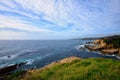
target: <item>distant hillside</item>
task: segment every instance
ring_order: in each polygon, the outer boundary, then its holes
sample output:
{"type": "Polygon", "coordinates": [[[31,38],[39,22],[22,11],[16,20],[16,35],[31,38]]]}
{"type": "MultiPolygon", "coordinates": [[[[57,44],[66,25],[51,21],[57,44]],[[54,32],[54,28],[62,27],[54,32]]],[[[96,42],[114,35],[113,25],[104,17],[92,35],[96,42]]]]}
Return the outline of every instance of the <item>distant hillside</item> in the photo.
{"type": "Polygon", "coordinates": [[[101,38],[99,37],[88,37],[84,38],[76,38],[73,40],[93,40],[101,38]]]}
{"type": "Polygon", "coordinates": [[[78,39],[83,40],[89,40],[102,39],[107,39],[105,38],[109,39],[107,38],[111,39],[109,38],[114,39],[120,39],[120,35],[112,35],[110,36],[98,37],[91,37],[79,38],[73,38],[76,39],[80,40],[78,39]]]}

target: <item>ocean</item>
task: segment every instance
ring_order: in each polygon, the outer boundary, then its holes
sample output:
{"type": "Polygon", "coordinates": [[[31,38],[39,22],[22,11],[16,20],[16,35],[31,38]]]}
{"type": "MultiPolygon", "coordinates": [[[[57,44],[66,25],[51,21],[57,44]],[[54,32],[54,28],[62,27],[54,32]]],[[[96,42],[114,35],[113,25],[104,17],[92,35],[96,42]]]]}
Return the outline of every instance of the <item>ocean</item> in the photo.
{"type": "Polygon", "coordinates": [[[98,52],[90,52],[86,50],[84,51],[79,49],[79,46],[81,46],[85,44],[87,42],[92,40],[79,40],[75,39],[77,40],[0,40],[0,68],[11,65],[16,64],[18,64],[24,62],[28,62],[17,69],[19,70],[24,69],[39,68],[44,66],[52,62],[57,61],[70,56],[77,56],[83,58],[110,58],[117,59],[117,57],[115,56],[103,55],[98,52]]]}

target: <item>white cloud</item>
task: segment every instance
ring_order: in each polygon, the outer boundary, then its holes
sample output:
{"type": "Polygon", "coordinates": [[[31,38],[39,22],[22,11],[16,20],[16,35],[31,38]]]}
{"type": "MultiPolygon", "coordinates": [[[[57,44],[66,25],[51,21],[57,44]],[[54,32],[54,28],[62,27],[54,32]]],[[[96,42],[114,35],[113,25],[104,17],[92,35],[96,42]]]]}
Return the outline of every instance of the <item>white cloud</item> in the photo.
{"type": "Polygon", "coordinates": [[[22,32],[7,31],[2,30],[4,31],[0,31],[0,39],[22,39],[24,37],[22,36],[26,34],[22,32]]]}
{"type": "MultiPolygon", "coordinates": [[[[108,1],[102,0],[90,0],[92,1],[86,0],[0,0],[0,3],[2,3],[8,6],[5,6],[0,4],[0,10],[7,12],[5,11],[9,12],[3,16],[1,12],[0,19],[0,28],[12,28],[22,30],[27,32],[27,31],[32,33],[33,32],[43,33],[46,32],[52,32],[54,31],[55,34],[59,34],[58,33],[62,35],[64,33],[70,35],[72,35],[74,31],[75,35],[80,32],[81,33],[83,34],[96,33],[95,31],[99,29],[103,30],[102,26],[104,25],[104,28],[108,28],[106,26],[112,27],[110,26],[115,24],[112,23],[114,22],[118,22],[119,20],[120,19],[114,20],[118,17],[114,17],[115,14],[119,14],[120,9],[119,6],[120,0],[112,0],[108,1]],[[54,23],[55,24],[50,24],[49,21],[52,23],[54,23]],[[18,4],[14,4],[15,1],[18,4]],[[61,29],[67,29],[65,30],[61,31],[63,30],[61,29]],[[21,15],[23,15],[22,17],[21,19],[21,15]],[[72,24],[72,26],[70,25],[68,24],[72,24]],[[8,13],[11,12],[11,14],[8,13]],[[57,28],[55,29],[52,28],[56,28],[55,27],[57,28]],[[54,30],[52,31],[51,31],[52,29],[54,30]],[[30,19],[30,23],[29,21],[30,19]],[[48,24],[47,22],[48,20],[48,24]],[[58,27],[58,31],[57,29],[58,27]],[[49,30],[50,28],[51,30],[49,30]],[[24,17],[25,16],[27,17],[24,17]],[[41,24],[42,23],[44,24],[41,24]],[[34,25],[31,25],[32,24],[34,25]],[[65,31],[67,32],[64,32],[65,31]]],[[[51,36],[53,33],[50,35],[51,36]]]]}
{"type": "MultiPolygon", "coordinates": [[[[16,0],[16,2],[21,6],[16,6],[19,7],[20,7],[27,11],[30,11],[34,13],[34,15],[31,13],[27,13],[22,11],[18,11],[17,8],[11,11],[30,17],[31,18],[33,18],[40,19],[41,17],[39,17],[40,14],[44,14],[45,15],[41,18],[43,18],[48,20],[54,23],[59,26],[64,27],[66,27],[68,23],[72,23],[76,25],[80,24],[82,22],[79,19],[83,20],[84,22],[88,20],[90,17],[88,16],[92,15],[85,9],[86,5],[79,3],[81,4],[77,4],[80,2],[70,0],[69,1],[67,0],[66,1],[60,0],[57,1],[53,0],[16,0]]],[[[10,4],[12,4],[11,2],[10,4]]]]}
{"type": "Polygon", "coordinates": [[[22,20],[18,19],[14,17],[12,17],[4,16],[0,15],[0,28],[13,28],[26,31],[33,32],[53,32],[51,30],[43,29],[33,26],[26,22],[22,20]]]}
{"type": "Polygon", "coordinates": [[[66,24],[67,22],[65,21],[70,21],[68,20],[72,19],[72,15],[71,17],[69,12],[68,14],[69,7],[66,6],[63,1],[59,1],[58,3],[55,3],[55,0],[33,0],[35,1],[31,0],[16,0],[17,2],[17,3],[21,4],[22,7],[26,10],[30,10],[36,14],[39,15],[42,13],[45,15],[42,17],[53,22],[61,26],[67,25],[66,24]]]}
{"type": "Polygon", "coordinates": [[[11,1],[13,0],[0,0],[0,4],[1,3],[9,7],[10,8],[15,8],[17,6],[11,1]]]}

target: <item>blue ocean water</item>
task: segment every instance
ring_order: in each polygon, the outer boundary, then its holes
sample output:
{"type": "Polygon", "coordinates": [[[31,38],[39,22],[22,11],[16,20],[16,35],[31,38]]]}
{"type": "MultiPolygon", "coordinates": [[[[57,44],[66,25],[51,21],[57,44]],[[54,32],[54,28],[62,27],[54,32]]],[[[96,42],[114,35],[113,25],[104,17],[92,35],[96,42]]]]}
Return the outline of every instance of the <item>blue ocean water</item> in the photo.
{"type": "Polygon", "coordinates": [[[0,67],[4,67],[10,65],[23,62],[27,62],[28,63],[24,65],[19,68],[19,69],[23,69],[38,68],[42,67],[54,61],[60,60],[66,57],[73,56],[77,56],[83,58],[95,58],[99,57],[110,58],[118,59],[114,56],[106,56],[102,55],[97,52],[92,52],[79,50],[77,46],[80,45],[84,45],[86,41],[87,42],[91,40],[0,40],[0,67]]]}

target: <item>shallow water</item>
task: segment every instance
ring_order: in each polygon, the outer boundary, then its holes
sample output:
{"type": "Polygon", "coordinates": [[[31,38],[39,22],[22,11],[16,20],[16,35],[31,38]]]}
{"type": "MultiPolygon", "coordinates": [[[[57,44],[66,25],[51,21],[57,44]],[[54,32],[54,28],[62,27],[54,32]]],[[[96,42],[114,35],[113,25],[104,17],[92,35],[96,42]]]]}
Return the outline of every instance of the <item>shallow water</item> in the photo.
{"type": "Polygon", "coordinates": [[[99,54],[97,53],[99,52],[91,52],[79,50],[79,46],[81,45],[82,47],[85,43],[86,42],[91,40],[1,40],[0,43],[0,67],[4,67],[9,65],[23,62],[27,62],[27,64],[20,67],[19,69],[23,69],[38,68],[50,63],[54,61],[56,61],[62,59],[66,57],[73,56],[77,56],[83,58],[95,58],[99,57],[112,58],[117,59],[116,56],[106,56],[99,54]]]}

